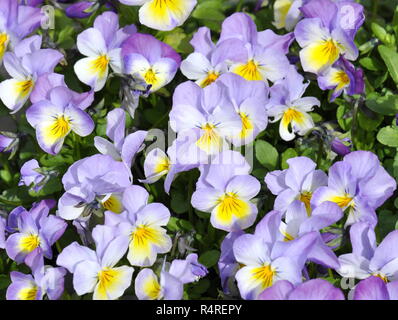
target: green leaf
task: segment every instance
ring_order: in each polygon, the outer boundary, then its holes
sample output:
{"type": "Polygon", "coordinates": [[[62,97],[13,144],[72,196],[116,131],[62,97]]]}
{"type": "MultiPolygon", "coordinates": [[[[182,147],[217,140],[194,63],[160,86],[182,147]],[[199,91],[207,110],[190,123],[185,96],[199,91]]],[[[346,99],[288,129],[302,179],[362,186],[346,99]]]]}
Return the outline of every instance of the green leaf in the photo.
{"type": "Polygon", "coordinates": [[[255,155],[258,161],[265,167],[269,170],[274,170],[277,166],[279,156],[278,152],[272,145],[267,142],[262,140],[259,140],[255,142],[255,155]]]}
{"type": "Polygon", "coordinates": [[[384,45],[379,45],[378,50],[386,65],[393,80],[398,84],[398,53],[394,50],[384,45]]]}
{"type": "Polygon", "coordinates": [[[377,140],[381,143],[390,147],[398,147],[398,127],[394,126],[383,127],[378,133],[377,136],[377,140]]]}
{"type": "Polygon", "coordinates": [[[172,211],[178,214],[181,214],[187,212],[189,208],[189,202],[185,195],[184,194],[179,192],[174,192],[172,193],[171,194],[171,203],[170,201],[172,211]]]}
{"type": "Polygon", "coordinates": [[[394,115],[398,113],[398,96],[391,93],[387,93],[386,95],[382,96],[375,92],[370,94],[369,94],[367,98],[365,103],[368,108],[377,113],[385,115],[394,115]]]}
{"type": "Polygon", "coordinates": [[[199,19],[203,19],[209,21],[222,21],[225,19],[225,15],[223,13],[222,8],[222,4],[220,1],[208,0],[199,4],[195,9],[192,14],[192,17],[199,19]]]}
{"type": "Polygon", "coordinates": [[[380,114],[376,114],[370,111],[369,112],[373,113],[373,117],[368,116],[368,115],[361,111],[359,111],[358,114],[358,120],[360,127],[368,131],[372,131],[376,130],[379,125],[383,122],[384,117],[380,114]]]}
{"type": "Polygon", "coordinates": [[[220,252],[217,250],[210,250],[205,252],[199,257],[198,261],[206,267],[208,268],[212,267],[217,264],[218,261],[220,256],[220,252]]]}
{"type": "Polygon", "coordinates": [[[298,155],[295,149],[291,148],[289,148],[283,152],[282,155],[281,165],[282,169],[287,169],[289,166],[287,162],[290,158],[297,157],[298,155]]]}
{"type": "Polygon", "coordinates": [[[337,120],[341,128],[345,131],[346,131],[350,130],[351,126],[352,118],[351,109],[347,102],[346,104],[345,102],[340,105],[339,106],[336,113],[337,120]]]}
{"type": "Polygon", "coordinates": [[[359,62],[361,65],[363,67],[369,70],[374,71],[378,71],[382,69],[383,69],[383,65],[382,65],[373,57],[366,57],[361,59],[360,58],[359,62]]]}

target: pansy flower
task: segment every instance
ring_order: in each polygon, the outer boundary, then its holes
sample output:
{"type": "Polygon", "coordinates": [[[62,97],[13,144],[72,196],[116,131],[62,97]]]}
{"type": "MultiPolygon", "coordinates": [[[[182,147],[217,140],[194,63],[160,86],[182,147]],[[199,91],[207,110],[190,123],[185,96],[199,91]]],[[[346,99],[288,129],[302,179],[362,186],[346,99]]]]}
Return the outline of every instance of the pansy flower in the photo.
{"type": "Polygon", "coordinates": [[[347,3],[342,1],[336,3],[330,0],[315,0],[309,2],[301,8],[305,18],[297,24],[294,32],[297,41],[301,47],[300,56],[302,66],[304,71],[318,74],[330,67],[342,56],[351,61],[356,60],[358,56],[358,50],[354,42],[355,32],[363,22],[363,6],[352,2],[347,3]],[[350,6],[353,16],[344,19],[344,12],[341,8],[343,5],[350,6]]]}
{"type": "Polygon", "coordinates": [[[229,52],[229,56],[230,64],[229,71],[237,74],[248,80],[261,80],[267,83],[270,81],[274,82],[284,77],[288,71],[289,62],[286,56],[290,45],[293,40],[293,34],[288,34],[281,37],[270,30],[258,32],[255,24],[249,16],[243,13],[235,13],[223,21],[219,42],[220,50],[229,52]]]}
{"type": "Polygon", "coordinates": [[[79,136],[87,136],[94,130],[94,123],[90,116],[80,108],[82,105],[76,101],[72,91],[65,87],[59,86],[50,90],[48,99],[34,103],[26,112],[27,119],[30,125],[36,129],[36,137],[41,148],[49,154],[57,154],[61,149],[63,145],[65,137],[72,131],[79,136]]]}
{"type": "Polygon", "coordinates": [[[328,185],[320,187],[314,192],[310,202],[315,207],[326,201],[336,202],[344,211],[347,210],[348,215],[345,226],[349,226],[359,221],[364,221],[373,226],[377,224],[377,219],[375,210],[383,204],[393,193],[396,188],[396,182],[381,165],[376,155],[371,152],[365,151],[355,151],[346,155],[343,160],[333,164],[329,170],[328,185]]]}
{"type": "Polygon", "coordinates": [[[372,226],[365,222],[358,222],[353,225],[350,230],[350,237],[352,248],[352,253],[344,254],[339,256],[340,268],[336,270],[342,277],[361,279],[365,279],[371,276],[375,276],[380,278],[385,282],[397,280],[398,270],[398,251],[396,245],[398,238],[398,231],[391,231],[377,247],[376,242],[376,237],[375,232],[372,226]]]}
{"type": "Polygon", "coordinates": [[[194,34],[190,44],[194,47],[194,52],[189,55],[186,59],[182,61],[180,69],[183,74],[189,79],[195,81],[199,86],[204,87],[212,83],[218,79],[221,74],[228,72],[227,60],[230,53],[226,50],[221,49],[216,46],[211,39],[210,30],[206,27],[202,27],[194,34]]]}
{"type": "Polygon", "coordinates": [[[41,36],[33,36],[23,40],[14,48],[14,52],[7,52],[4,56],[4,66],[9,74],[12,78],[4,81],[0,83],[0,98],[6,107],[15,113],[21,109],[29,98],[31,93],[34,89],[38,78],[47,73],[52,73],[55,67],[63,57],[61,53],[52,49],[40,49],[42,41],[41,36]]]}
{"type": "Polygon", "coordinates": [[[333,101],[344,92],[349,95],[360,94],[364,93],[364,85],[365,87],[364,79],[363,70],[359,68],[357,69],[347,60],[341,57],[332,67],[328,68],[325,72],[318,76],[318,83],[319,87],[323,90],[333,90],[330,100],[331,102],[333,101]]]}
{"type": "Polygon", "coordinates": [[[197,5],[197,0],[175,0],[171,1],[167,0],[118,0],[123,4],[135,6],[142,6],[139,10],[139,17],[140,23],[146,26],[157,30],[168,31],[174,29],[174,28],[183,24],[189,16],[193,9],[197,5]]]}
{"type": "Polygon", "coordinates": [[[249,174],[250,167],[241,154],[235,151],[225,151],[214,157],[212,163],[201,168],[201,177],[197,185],[197,190],[193,193],[191,201],[193,207],[204,212],[211,212],[211,224],[216,228],[230,232],[245,229],[251,226],[254,222],[257,216],[258,211],[256,205],[250,201],[253,198],[259,193],[261,187],[259,181],[249,174]]]}
{"type": "Polygon", "coordinates": [[[262,132],[267,126],[268,120],[266,106],[268,102],[268,93],[269,91],[264,82],[260,81],[252,81],[250,82],[234,74],[230,73],[220,77],[219,81],[226,86],[228,95],[234,106],[236,113],[240,116],[242,124],[242,131],[236,136],[231,138],[232,143],[236,146],[246,145],[252,142],[260,132],[262,132]]]}
{"type": "Polygon", "coordinates": [[[166,153],[159,148],[155,148],[150,151],[146,155],[144,163],[144,171],[146,179],[138,180],[141,182],[150,184],[156,182],[164,176],[166,176],[164,183],[164,188],[167,194],[170,192],[171,185],[176,175],[182,172],[191,170],[199,165],[181,164],[177,156],[178,144],[181,142],[178,140],[174,140],[173,144],[169,147],[166,153]]]}
{"type": "Polygon", "coordinates": [[[62,235],[68,225],[62,219],[53,215],[49,215],[48,210],[32,210],[29,212],[22,210],[19,214],[15,216],[15,220],[13,223],[17,229],[6,239],[6,251],[9,257],[19,263],[25,262],[27,265],[31,265],[37,256],[44,256],[50,259],[52,258],[52,251],[51,247],[62,235]]]}
{"type": "Polygon", "coordinates": [[[304,82],[304,77],[299,74],[294,66],[290,66],[289,71],[285,78],[275,83],[273,87],[270,89],[271,95],[270,101],[267,107],[269,117],[274,118],[269,122],[275,122],[280,120],[279,131],[281,138],[286,141],[290,141],[294,139],[297,134],[304,135],[315,126],[312,117],[307,113],[312,111],[314,106],[320,106],[320,101],[314,97],[303,97],[304,94],[309,84],[304,82]]]}
{"type": "Polygon", "coordinates": [[[131,185],[130,177],[131,173],[124,163],[114,160],[110,155],[104,155],[98,154],[76,161],[73,165],[69,167],[62,179],[65,191],[59,200],[58,207],[58,215],[64,219],[69,220],[79,219],[77,220],[87,221],[94,212],[108,210],[116,213],[120,213],[124,210],[121,197],[125,188],[131,185]]]}
{"type": "Polygon", "coordinates": [[[265,182],[268,188],[276,197],[274,205],[274,209],[279,211],[285,213],[291,203],[295,200],[299,200],[304,203],[309,215],[311,212],[311,208],[310,203],[313,193],[318,187],[327,185],[327,176],[322,170],[316,170],[316,163],[306,157],[296,157],[286,160],[290,168],[283,170],[276,170],[269,173],[265,176],[265,182]]]}
{"type": "Polygon", "coordinates": [[[302,16],[300,9],[303,4],[309,0],[276,0],[274,4],[274,20],[273,25],[279,29],[284,28],[288,31],[293,30],[295,26],[302,16]]]}
{"type": "Polygon", "coordinates": [[[170,82],[174,77],[177,71],[181,61],[179,54],[170,46],[158,40],[152,35],[137,33],[127,39],[124,43],[121,51],[123,62],[123,73],[130,75],[134,78],[144,82],[148,85],[150,85],[150,92],[156,91],[170,82]]]}
{"type": "Polygon", "coordinates": [[[181,84],[175,89],[173,97],[173,105],[170,115],[170,125],[173,131],[177,132],[177,139],[186,141],[185,145],[181,143],[177,151],[177,156],[181,163],[191,164],[207,162],[208,157],[215,155],[224,150],[229,148],[228,141],[234,137],[238,136],[242,129],[242,120],[238,113],[236,112],[232,102],[226,92],[226,87],[219,82],[215,82],[205,88],[201,88],[196,84],[190,81],[181,84]]]}
{"type": "Polygon", "coordinates": [[[132,25],[119,29],[119,23],[117,14],[110,12],[105,12],[96,18],[94,22],[94,27],[85,30],[77,36],[77,47],[80,53],[87,57],[79,60],[74,66],[75,72],[80,81],[92,87],[96,91],[101,90],[104,86],[108,77],[109,69],[109,65],[116,73],[121,73],[122,68],[121,53],[121,45],[130,35],[136,32],[136,27],[132,25]]]}
{"type": "Polygon", "coordinates": [[[162,203],[152,203],[148,204],[149,193],[142,187],[133,185],[127,188],[123,194],[123,205],[126,211],[119,215],[111,212],[106,212],[105,223],[118,228],[119,232],[128,240],[129,245],[129,249],[127,257],[131,265],[145,267],[153,265],[158,254],[170,251],[172,245],[171,238],[167,235],[165,227],[170,219],[170,212],[162,203]]]}
{"type": "Polygon", "coordinates": [[[27,274],[16,271],[10,271],[11,283],[7,289],[6,296],[6,300],[42,300],[45,296],[50,300],[55,300],[59,299],[63,292],[64,288],[64,277],[66,273],[65,269],[61,267],[44,266],[44,262],[42,258],[38,256],[35,260],[31,268],[32,270],[32,274],[27,274]]]}
{"type": "Polygon", "coordinates": [[[3,0],[0,9],[0,64],[6,51],[13,50],[16,45],[24,38],[35,30],[40,26],[41,21],[44,16],[40,9],[29,6],[21,5],[16,0],[3,0]]]}
{"type": "Polygon", "coordinates": [[[128,239],[117,234],[115,229],[107,226],[99,225],[93,229],[92,235],[96,246],[95,251],[87,247],[82,246],[75,242],[64,248],[57,258],[57,264],[65,268],[73,274],[73,285],[75,290],[78,295],[82,295],[93,292],[93,300],[114,300],[122,296],[127,288],[131,285],[132,276],[134,269],[129,266],[116,266],[121,259],[125,255],[128,245],[128,239]]]}

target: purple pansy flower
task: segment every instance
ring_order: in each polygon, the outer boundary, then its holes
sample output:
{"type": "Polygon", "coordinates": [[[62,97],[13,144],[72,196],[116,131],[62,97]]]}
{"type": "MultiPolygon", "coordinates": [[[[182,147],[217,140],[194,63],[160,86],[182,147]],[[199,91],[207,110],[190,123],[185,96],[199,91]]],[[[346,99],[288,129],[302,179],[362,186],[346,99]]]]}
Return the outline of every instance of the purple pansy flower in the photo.
{"type": "Polygon", "coordinates": [[[289,67],[289,61],[286,56],[288,49],[294,38],[292,33],[280,36],[269,30],[258,32],[255,24],[249,16],[243,13],[235,13],[223,21],[219,42],[220,50],[228,53],[228,59],[232,62],[228,70],[237,74],[248,80],[261,80],[267,83],[268,80],[274,82],[282,78],[287,74],[289,67]]]}
{"type": "Polygon", "coordinates": [[[386,281],[393,281],[398,279],[398,252],[396,244],[398,240],[398,231],[391,231],[377,247],[376,242],[376,236],[373,228],[364,222],[357,222],[350,228],[350,236],[353,252],[339,256],[340,268],[336,270],[342,277],[361,279],[365,279],[371,276],[376,276],[386,281]]]}
{"type": "Polygon", "coordinates": [[[325,280],[321,279],[313,279],[300,284],[295,287],[293,284],[286,280],[281,280],[277,282],[271,287],[265,290],[259,295],[258,299],[261,300],[345,300],[343,292],[339,289],[335,287],[329,282],[325,280]]]}
{"type": "Polygon", "coordinates": [[[55,268],[50,266],[44,266],[43,258],[39,257],[34,260],[32,267],[32,274],[26,274],[16,271],[11,271],[10,276],[12,282],[8,288],[6,294],[6,300],[42,300],[45,296],[50,300],[58,300],[64,291],[64,278],[66,271],[64,268],[60,267],[55,268]]]}
{"type": "Polygon", "coordinates": [[[143,81],[148,85],[150,85],[150,92],[154,92],[169,83],[174,77],[180,65],[181,59],[177,52],[170,46],[158,40],[152,35],[137,33],[125,40],[121,51],[123,62],[123,73],[130,75],[134,78],[143,81]]]}
{"type": "Polygon", "coordinates": [[[25,262],[26,264],[31,266],[35,258],[43,255],[51,260],[52,256],[52,252],[51,247],[62,235],[68,225],[61,218],[48,214],[48,208],[45,207],[40,210],[31,210],[29,213],[25,210],[19,210],[12,224],[17,228],[14,233],[9,236],[6,241],[6,250],[9,257],[19,263],[25,262]]]}
{"type": "Polygon", "coordinates": [[[0,64],[3,59],[5,52],[9,50],[13,50],[20,41],[39,27],[41,21],[44,16],[39,8],[35,8],[30,6],[21,5],[15,0],[3,0],[0,9],[0,64]]]}
{"type": "Polygon", "coordinates": [[[207,27],[202,27],[194,34],[190,44],[194,47],[194,52],[189,55],[186,59],[182,61],[180,69],[183,74],[189,79],[195,81],[199,86],[204,87],[212,83],[218,79],[220,75],[228,72],[227,59],[229,55],[228,51],[221,49],[212,42],[210,31],[207,27]]]}
{"type": "Polygon", "coordinates": [[[310,159],[306,157],[296,157],[287,160],[289,168],[285,170],[276,170],[267,174],[265,178],[265,182],[268,188],[276,197],[274,205],[274,209],[285,213],[291,203],[295,200],[299,200],[304,203],[308,213],[311,214],[311,209],[310,202],[313,194],[319,187],[327,185],[327,176],[322,170],[316,170],[316,164],[310,159]]]}
{"type": "Polygon", "coordinates": [[[318,83],[319,87],[323,90],[333,90],[330,101],[333,101],[344,92],[349,95],[361,94],[364,92],[365,86],[363,70],[359,68],[357,69],[347,60],[342,57],[330,68],[318,76],[318,83]]]}
{"type": "Polygon", "coordinates": [[[320,101],[314,97],[303,97],[304,94],[309,84],[304,82],[304,77],[299,74],[293,65],[288,68],[288,72],[285,78],[276,82],[270,90],[271,95],[269,103],[267,106],[268,116],[274,118],[269,122],[275,122],[280,120],[279,131],[281,138],[286,141],[294,140],[296,133],[303,136],[311,129],[315,126],[312,117],[307,113],[312,111],[314,106],[320,106],[320,101]]]}
{"type": "Polygon", "coordinates": [[[127,288],[131,285],[132,276],[134,269],[129,266],[125,266],[115,267],[125,254],[128,246],[128,238],[118,235],[115,229],[107,226],[98,225],[93,230],[92,234],[96,247],[95,251],[87,247],[82,246],[75,242],[64,248],[57,258],[57,264],[66,268],[69,272],[73,273],[73,285],[77,294],[81,295],[93,292],[93,300],[113,300],[122,296],[127,288]]]}
{"type": "Polygon", "coordinates": [[[69,220],[78,219],[82,221],[87,221],[90,217],[92,213],[98,210],[109,210],[113,212],[120,213],[124,210],[121,199],[122,194],[126,187],[131,185],[130,177],[132,173],[127,168],[124,163],[114,160],[111,156],[98,154],[77,161],[70,167],[62,178],[62,182],[66,192],[60,197],[58,205],[58,215],[64,219],[69,220]]]}
{"type": "Polygon", "coordinates": [[[363,22],[364,20],[362,5],[356,3],[340,1],[336,3],[330,0],[312,0],[301,8],[305,18],[297,24],[294,32],[296,39],[301,47],[300,56],[301,61],[304,71],[315,73],[319,73],[324,71],[331,66],[342,56],[349,60],[356,60],[358,56],[358,50],[354,42],[355,33],[363,22]],[[343,10],[344,5],[348,10],[343,10]]]}
{"type": "Polygon", "coordinates": [[[193,193],[191,201],[193,207],[204,212],[211,212],[211,216],[210,220],[213,227],[230,232],[245,229],[251,226],[254,222],[257,216],[258,211],[257,207],[251,200],[259,193],[261,186],[258,180],[254,177],[249,175],[250,167],[242,155],[235,151],[224,151],[214,158],[212,163],[201,168],[201,176],[198,182],[196,191],[193,193]]]}
{"type": "Polygon", "coordinates": [[[148,203],[149,194],[143,187],[133,185],[129,187],[124,191],[122,200],[123,206],[126,211],[120,214],[109,212],[105,212],[105,223],[110,226],[117,227],[119,234],[123,235],[127,240],[129,244],[129,251],[127,257],[131,265],[136,266],[145,267],[152,266],[155,262],[158,254],[167,253],[172,248],[172,242],[165,228],[170,218],[170,213],[167,207],[160,203],[148,203]]]}
{"type": "Polygon", "coordinates": [[[312,206],[317,206],[324,201],[331,201],[336,203],[344,210],[348,210],[348,217],[345,226],[349,226],[359,221],[365,221],[375,227],[377,220],[375,210],[383,204],[393,193],[396,188],[396,182],[381,165],[376,155],[371,152],[365,151],[356,151],[350,153],[344,157],[343,161],[336,162],[329,170],[328,185],[318,188],[313,194],[311,201],[312,206]]]}
{"type": "Polygon", "coordinates": [[[204,88],[200,88],[197,84],[188,81],[181,84],[175,89],[173,97],[173,105],[170,115],[170,126],[177,134],[177,139],[185,142],[180,144],[177,153],[177,157],[181,163],[188,164],[207,163],[209,157],[217,154],[223,150],[229,148],[228,141],[239,135],[242,129],[242,121],[226,91],[226,86],[218,81],[204,88]]]}
{"type": "Polygon", "coordinates": [[[77,36],[77,47],[80,53],[87,57],[79,60],[74,66],[75,72],[80,81],[92,87],[94,91],[98,91],[103,88],[108,77],[109,69],[109,64],[116,73],[122,73],[121,47],[124,41],[132,34],[136,32],[136,27],[132,25],[119,29],[118,15],[112,12],[105,12],[95,19],[93,27],[85,30],[77,36]]]}
{"type": "Polygon", "coordinates": [[[36,137],[41,148],[48,153],[53,154],[57,154],[61,149],[63,145],[65,137],[72,131],[79,136],[87,136],[94,130],[94,123],[90,116],[80,108],[88,106],[77,102],[73,92],[64,86],[59,86],[50,90],[48,98],[35,103],[26,112],[27,119],[31,126],[36,129],[36,137]]]}
{"type": "Polygon", "coordinates": [[[6,107],[10,109],[14,114],[22,108],[32,92],[39,77],[47,73],[52,73],[55,67],[63,57],[61,53],[52,49],[40,49],[42,41],[42,37],[37,35],[23,40],[14,48],[14,52],[7,52],[4,56],[4,66],[9,74],[12,78],[4,81],[0,83],[0,98],[6,107]]]}

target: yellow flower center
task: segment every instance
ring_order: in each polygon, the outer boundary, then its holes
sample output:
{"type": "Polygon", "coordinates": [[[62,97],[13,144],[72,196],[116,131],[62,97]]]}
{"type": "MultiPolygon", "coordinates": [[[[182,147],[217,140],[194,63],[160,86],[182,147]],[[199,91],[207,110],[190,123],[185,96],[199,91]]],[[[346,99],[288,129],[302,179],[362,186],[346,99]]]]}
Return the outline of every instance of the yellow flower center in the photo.
{"type": "Polygon", "coordinates": [[[310,216],[311,214],[311,207],[310,202],[312,197],[312,193],[307,191],[305,191],[301,193],[299,197],[299,200],[305,204],[306,210],[308,215],[310,216]]]}
{"type": "Polygon", "coordinates": [[[373,273],[372,275],[381,279],[386,283],[388,283],[388,278],[384,275],[380,273],[373,273]]]}
{"type": "Polygon", "coordinates": [[[242,139],[246,137],[253,129],[254,127],[250,119],[249,120],[249,116],[242,112],[239,112],[240,118],[241,116],[242,125],[242,129],[240,135],[242,139]]]}
{"type": "Polygon", "coordinates": [[[102,203],[103,208],[106,210],[113,211],[111,212],[117,213],[121,213],[123,210],[123,206],[120,200],[115,195],[111,195],[103,202],[102,203]]]}
{"type": "Polygon", "coordinates": [[[30,92],[34,85],[34,84],[33,80],[29,79],[30,80],[19,81],[16,85],[18,93],[23,97],[27,96],[30,92]]]}
{"type": "Polygon", "coordinates": [[[241,76],[247,80],[261,80],[263,79],[260,72],[259,71],[259,67],[258,63],[253,60],[249,60],[245,65],[241,65],[236,68],[233,72],[241,76]]]}
{"type": "Polygon", "coordinates": [[[56,139],[60,139],[66,136],[69,132],[71,128],[70,122],[70,118],[63,116],[65,115],[62,115],[57,118],[56,119],[49,129],[50,135],[56,139]]]}
{"type": "Polygon", "coordinates": [[[153,70],[152,68],[149,68],[145,74],[144,76],[144,80],[149,84],[153,84],[157,83],[157,79],[156,74],[153,70]]]}
{"type": "Polygon", "coordinates": [[[170,162],[168,158],[166,157],[162,157],[158,162],[155,168],[155,172],[158,173],[160,173],[164,171],[169,171],[170,169],[170,162]]]}
{"type": "Polygon", "coordinates": [[[200,85],[202,88],[207,86],[214,82],[218,79],[219,75],[220,74],[213,72],[215,71],[210,71],[207,76],[205,80],[200,85]]]}
{"type": "Polygon", "coordinates": [[[338,84],[337,87],[338,90],[340,90],[344,88],[350,84],[350,79],[346,72],[345,72],[341,70],[336,72],[333,77],[333,82],[338,84]]]}
{"type": "Polygon", "coordinates": [[[102,296],[106,296],[106,292],[113,287],[118,280],[118,278],[119,274],[117,270],[109,268],[105,268],[98,272],[98,279],[99,283],[98,290],[99,292],[102,296]]]}
{"type": "Polygon", "coordinates": [[[293,121],[300,124],[301,123],[303,122],[303,114],[299,111],[293,108],[289,108],[284,112],[282,120],[284,126],[287,126],[293,121]]]}
{"type": "Polygon", "coordinates": [[[200,128],[204,131],[202,135],[198,140],[196,144],[199,148],[209,154],[213,153],[216,151],[221,151],[222,145],[222,141],[215,129],[216,127],[215,125],[207,123],[203,126],[200,128]]]}
{"type": "Polygon", "coordinates": [[[221,221],[224,224],[228,224],[232,222],[233,215],[239,219],[245,218],[249,214],[250,210],[249,204],[245,201],[239,199],[237,195],[231,192],[225,194],[218,199],[218,205],[216,209],[216,215],[217,219],[221,221]]]}
{"type": "Polygon", "coordinates": [[[34,234],[30,234],[21,238],[19,245],[21,250],[24,252],[31,252],[40,246],[40,239],[38,235],[34,234]]]}
{"type": "Polygon", "coordinates": [[[0,59],[2,58],[4,54],[7,49],[8,42],[9,38],[7,34],[5,33],[0,33],[0,59]]]}
{"type": "Polygon", "coordinates": [[[273,285],[273,280],[276,273],[275,269],[274,269],[269,265],[264,265],[264,266],[252,269],[252,278],[261,284],[261,289],[263,290],[273,285]]]}
{"type": "Polygon", "coordinates": [[[354,198],[347,194],[343,195],[345,196],[336,196],[331,198],[330,201],[334,202],[341,208],[345,208],[348,206],[354,206],[354,204],[352,201],[353,199],[354,198]]]}
{"type": "Polygon", "coordinates": [[[92,67],[91,65],[92,70],[94,73],[98,73],[101,77],[104,76],[108,66],[110,60],[108,56],[104,54],[105,55],[101,55],[96,59],[92,62],[92,67]]]}
{"type": "Polygon", "coordinates": [[[38,289],[35,285],[34,287],[29,288],[25,288],[21,289],[19,293],[18,294],[18,298],[21,300],[36,300],[38,289]]]}
{"type": "Polygon", "coordinates": [[[152,300],[160,299],[161,297],[161,287],[159,283],[155,278],[151,277],[145,282],[144,287],[143,289],[147,296],[152,300]]]}

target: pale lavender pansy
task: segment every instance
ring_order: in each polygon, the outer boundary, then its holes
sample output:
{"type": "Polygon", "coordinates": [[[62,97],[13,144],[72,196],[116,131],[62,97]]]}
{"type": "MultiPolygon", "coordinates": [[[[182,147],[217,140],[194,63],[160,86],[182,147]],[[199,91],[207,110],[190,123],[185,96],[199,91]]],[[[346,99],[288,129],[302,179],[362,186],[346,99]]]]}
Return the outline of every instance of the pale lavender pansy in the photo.
{"type": "Polygon", "coordinates": [[[45,296],[50,300],[56,300],[60,298],[64,290],[64,278],[66,271],[64,268],[60,267],[45,266],[42,257],[37,257],[32,265],[32,274],[27,274],[16,271],[12,271],[10,274],[11,279],[11,283],[7,289],[6,296],[6,300],[43,300],[45,296]]]}
{"type": "Polygon", "coordinates": [[[265,178],[265,182],[268,188],[276,197],[274,205],[274,209],[285,213],[291,203],[295,200],[299,200],[304,203],[308,213],[311,213],[310,201],[315,190],[320,187],[327,185],[327,176],[322,170],[316,170],[316,163],[309,158],[305,157],[297,157],[286,160],[290,168],[283,170],[276,170],[267,174],[265,178]]]}
{"type": "Polygon", "coordinates": [[[52,251],[51,247],[63,234],[67,226],[64,220],[53,215],[48,214],[48,207],[44,206],[42,209],[38,208],[29,212],[20,209],[14,217],[15,219],[9,227],[13,225],[16,230],[6,239],[6,250],[9,257],[19,263],[25,262],[30,267],[37,256],[44,256],[50,259],[52,258],[52,251]]]}
{"type": "Polygon", "coordinates": [[[55,67],[63,57],[61,53],[52,49],[40,49],[42,41],[41,36],[36,35],[25,39],[18,43],[14,49],[14,52],[7,52],[4,56],[4,66],[11,78],[0,82],[0,98],[6,107],[12,111],[11,113],[16,113],[22,108],[29,98],[39,78],[45,74],[52,73],[55,67]]]}
{"type": "Polygon", "coordinates": [[[368,224],[364,222],[357,222],[350,228],[350,237],[352,248],[352,253],[339,255],[340,268],[336,270],[341,276],[348,278],[365,279],[371,276],[376,276],[386,281],[393,281],[397,280],[398,270],[398,252],[396,244],[398,240],[398,231],[391,231],[377,247],[376,242],[376,237],[374,229],[368,224]]]}
{"type": "Polygon", "coordinates": [[[36,129],[36,137],[41,148],[48,153],[53,155],[59,153],[63,145],[65,138],[71,131],[80,136],[88,136],[93,130],[95,125],[90,116],[80,108],[81,104],[76,101],[74,93],[66,87],[62,86],[58,86],[50,90],[47,99],[36,102],[26,112],[27,119],[30,125],[36,129]]]}
{"type": "Polygon", "coordinates": [[[140,186],[132,185],[123,192],[122,203],[125,210],[122,214],[117,214],[109,211],[105,213],[105,224],[117,228],[118,232],[126,238],[129,244],[129,249],[127,258],[131,265],[136,266],[145,267],[152,266],[155,262],[158,254],[169,252],[172,246],[172,241],[165,228],[170,218],[170,213],[167,207],[160,203],[148,203],[149,194],[145,189],[140,186]]]}
{"type": "Polygon", "coordinates": [[[308,113],[312,111],[314,106],[320,106],[320,101],[314,97],[303,97],[304,94],[310,82],[304,82],[304,77],[297,72],[296,68],[293,65],[288,68],[288,72],[285,78],[276,82],[270,90],[271,95],[270,100],[267,106],[268,116],[274,118],[269,122],[275,122],[280,120],[279,131],[281,138],[286,141],[292,141],[296,136],[296,134],[303,136],[304,135],[315,126],[312,117],[308,113]]]}
{"type": "Polygon", "coordinates": [[[129,266],[116,266],[125,254],[128,247],[128,238],[118,235],[115,229],[108,226],[98,225],[93,230],[92,234],[95,244],[96,249],[95,251],[87,247],[82,246],[75,242],[64,248],[57,258],[57,264],[65,268],[73,274],[73,285],[77,294],[81,295],[93,292],[93,300],[114,300],[122,296],[127,288],[131,285],[132,276],[134,269],[129,266]]]}
{"type": "Polygon", "coordinates": [[[396,188],[396,182],[381,165],[376,155],[368,151],[355,151],[346,155],[342,161],[337,162],[331,166],[329,170],[328,185],[318,188],[313,194],[310,204],[316,207],[325,201],[331,201],[337,203],[343,211],[348,210],[348,215],[345,226],[349,226],[359,221],[364,221],[375,227],[377,220],[375,210],[383,204],[393,193],[396,188]]]}
{"type": "Polygon", "coordinates": [[[137,33],[127,39],[123,44],[121,53],[123,61],[123,73],[130,75],[134,78],[144,82],[148,85],[150,85],[150,92],[156,91],[170,82],[174,77],[180,65],[181,59],[178,53],[170,46],[158,40],[152,36],[153,35],[137,33]]]}
{"type": "Polygon", "coordinates": [[[235,151],[225,151],[214,157],[210,165],[204,165],[201,169],[201,176],[198,181],[196,190],[193,194],[191,200],[192,207],[205,212],[211,212],[210,222],[214,227],[228,232],[246,229],[253,224],[257,216],[258,211],[257,207],[251,200],[259,193],[261,186],[258,180],[254,177],[249,175],[250,167],[242,155],[235,151]]]}
{"type": "Polygon", "coordinates": [[[105,12],[95,19],[93,27],[85,30],[77,36],[77,47],[80,53],[86,56],[86,57],[77,61],[74,67],[75,72],[80,81],[92,87],[94,91],[98,91],[103,88],[107,80],[110,66],[115,73],[122,73],[121,47],[124,41],[132,34],[136,32],[136,27],[132,25],[119,29],[118,15],[112,12],[105,12]]]}
{"type": "Polygon", "coordinates": [[[126,187],[131,185],[130,177],[131,173],[121,161],[115,161],[110,155],[104,155],[98,154],[77,161],[68,169],[62,179],[65,191],[59,200],[57,214],[64,219],[69,220],[78,219],[82,221],[87,221],[93,212],[109,210],[113,212],[120,213],[124,210],[121,199],[122,194],[126,187]]]}
{"type": "Polygon", "coordinates": [[[228,58],[230,61],[229,71],[237,74],[248,80],[260,80],[268,83],[268,81],[274,82],[283,78],[287,74],[289,67],[289,60],[285,57],[294,38],[292,33],[281,36],[277,35],[271,30],[265,30],[258,33],[255,23],[247,14],[241,13],[234,13],[223,21],[219,42],[219,49],[228,53],[228,58]]]}

